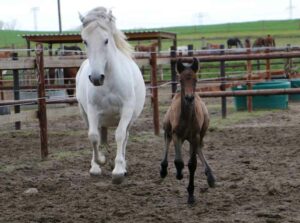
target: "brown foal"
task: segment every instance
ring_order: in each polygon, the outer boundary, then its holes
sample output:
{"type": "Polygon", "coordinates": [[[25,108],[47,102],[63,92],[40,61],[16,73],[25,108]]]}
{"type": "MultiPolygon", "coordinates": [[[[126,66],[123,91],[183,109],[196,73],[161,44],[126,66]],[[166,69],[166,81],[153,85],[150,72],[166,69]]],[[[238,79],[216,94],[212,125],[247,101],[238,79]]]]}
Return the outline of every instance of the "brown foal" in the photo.
{"type": "Polygon", "coordinates": [[[168,149],[172,140],[175,148],[175,166],[177,171],[176,178],[180,180],[183,178],[182,169],[184,168],[184,164],[181,153],[181,148],[184,141],[187,140],[190,145],[190,158],[188,164],[189,174],[190,172],[189,183],[187,188],[188,194],[188,203],[192,205],[195,201],[194,194],[194,176],[197,165],[197,153],[204,166],[208,184],[212,188],[215,183],[215,178],[202,152],[203,142],[203,138],[207,130],[209,123],[209,117],[207,109],[204,103],[201,99],[199,95],[195,93],[197,78],[197,73],[199,65],[198,61],[195,57],[191,66],[187,67],[183,64],[181,60],[177,60],[177,70],[179,74],[179,79],[181,87],[181,91],[175,95],[169,108],[164,118],[163,126],[164,130],[165,147],[164,156],[162,161],[160,174],[162,178],[166,177],[168,164],[168,149]]]}

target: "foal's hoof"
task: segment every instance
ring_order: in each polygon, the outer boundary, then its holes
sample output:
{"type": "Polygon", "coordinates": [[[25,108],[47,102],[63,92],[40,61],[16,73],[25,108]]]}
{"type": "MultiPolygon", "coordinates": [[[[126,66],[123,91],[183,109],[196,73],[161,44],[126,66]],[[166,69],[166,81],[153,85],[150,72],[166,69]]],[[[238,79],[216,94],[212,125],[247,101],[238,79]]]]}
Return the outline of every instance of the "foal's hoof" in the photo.
{"type": "Polygon", "coordinates": [[[128,173],[125,173],[121,174],[116,174],[112,175],[112,183],[115,184],[120,184],[124,181],[125,177],[127,174],[128,173]]]}
{"type": "Polygon", "coordinates": [[[183,174],[181,173],[177,173],[176,175],[176,179],[180,180],[183,179],[183,174]]]}
{"type": "Polygon", "coordinates": [[[211,188],[215,187],[215,179],[214,175],[210,172],[208,172],[206,173],[207,177],[207,182],[210,188],[211,186],[211,188]]]}
{"type": "Polygon", "coordinates": [[[163,168],[160,170],[160,174],[161,178],[165,178],[166,177],[168,173],[166,167],[164,170],[163,168]]]}
{"type": "Polygon", "coordinates": [[[195,197],[193,196],[189,196],[188,199],[187,203],[190,205],[193,205],[195,202],[195,197]]]}

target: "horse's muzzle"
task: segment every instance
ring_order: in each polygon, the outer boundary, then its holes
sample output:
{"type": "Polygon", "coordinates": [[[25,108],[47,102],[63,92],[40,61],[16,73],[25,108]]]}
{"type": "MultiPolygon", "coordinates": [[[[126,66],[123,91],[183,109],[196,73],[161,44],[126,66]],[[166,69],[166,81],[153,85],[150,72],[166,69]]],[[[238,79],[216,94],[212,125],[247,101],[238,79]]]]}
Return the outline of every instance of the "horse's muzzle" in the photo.
{"type": "Polygon", "coordinates": [[[185,97],[184,98],[187,103],[193,103],[194,101],[194,95],[185,95],[185,97]]]}
{"type": "Polygon", "coordinates": [[[93,75],[89,75],[89,78],[91,82],[94,86],[102,86],[104,82],[105,77],[102,73],[101,75],[96,75],[98,76],[93,75]]]}

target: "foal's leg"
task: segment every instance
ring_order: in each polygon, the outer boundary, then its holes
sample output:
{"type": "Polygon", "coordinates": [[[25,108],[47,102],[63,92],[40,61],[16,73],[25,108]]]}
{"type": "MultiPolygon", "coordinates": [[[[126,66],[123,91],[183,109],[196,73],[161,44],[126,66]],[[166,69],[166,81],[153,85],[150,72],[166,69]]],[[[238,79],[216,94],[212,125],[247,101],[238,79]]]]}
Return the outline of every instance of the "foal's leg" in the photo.
{"type": "Polygon", "coordinates": [[[88,137],[93,147],[93,154],[91,162],[90,174],[93,175],[100,175],[101,173],[101,169],[99,164],[101,163],[101,160],[99,156],[100,155],[98,149],[100,142],[100,136],[98,126],[99,119],[97,114],[94,112],[90,112],[88,119],[88,124],[89,128],[88,133],[88,137]]]}
{"type": "Polygon", "coordinates": [[[183,178],[182,170],[184,167],[184,163],[182,159],[181,149],[182,145],[182,141],[181,139],[176,136],[178,135],[173,134],[173,141],[175,148],[175,158],[174,162],[177,172],[176,177],[179,181],[180,180],[183,178]]]}
{"type": "Polygon", "coordinates": [[[206,177],[207,175],[207,182],[210,187],[214,187],[215,185],[215,178],[211,169],[208,163],[207,162],[205,157],[202,151],[203,143],[202,139],[201,142],[201,143],[199,147],[198,146],[198,150],[197,152],[199,157],[201,161],[204,166],[205,172],[206,177]]]}
{"type": "Polygon", "coordinates": [[[197,146],[190,144],[190,159],[188,163],[189,172],[190,174],[189,179],[189,183],[187,188],[188,194],[188,204],[192,204],[195,202],[194,193],[194,176],[197,166],[197,155],[196,157],[197,151],[197,146]]]}
{"type": "Polygon", "coordinates": [[[122,112],[120,121],[116,130],[115,136],[117,144],[117,152],[115,160],[115,166],[112,172],[112,181],[117,184],[122,183],[126,174],[126,164],[125,155],[126,145],[128,134],[128,127],[130,123],[132,116],[133,113],[132,106],[127,106],[129,107],[123,108],[123,112],[122,112]]]}
{"type": "Polygon", "coordinates": [[[168,161],[168,153],[171,140],[171,138],[167,131],[165,131],[164,134],[164,138],[165,144],[163,160],[162,159],[161,166],[160,175],[163,179],[164,178],[166,177],[168,172],[167,173],[168,161]]]}

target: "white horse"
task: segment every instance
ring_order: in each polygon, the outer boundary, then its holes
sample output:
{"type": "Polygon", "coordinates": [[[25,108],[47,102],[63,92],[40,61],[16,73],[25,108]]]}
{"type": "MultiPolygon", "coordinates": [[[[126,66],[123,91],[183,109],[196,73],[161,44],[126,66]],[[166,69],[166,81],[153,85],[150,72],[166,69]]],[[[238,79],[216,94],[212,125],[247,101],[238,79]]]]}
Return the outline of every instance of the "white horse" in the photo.
{"type": "Polygon", "coordinates": [[[100,175],[101,171],[100,164],[104,164],[106,159],[102,149],[107,148],[107,127],[117,127],[115,133],[115,138],[117,145],[117,151],[115,159],[115,165],[112,174],[112,179],[113,183],[121,183],[126,175],[126,165],[125,154],[128,135],[128,129],[140,114],[144,106],[146,91],[144,81],[139,68],[131,56],[132,50],[126,39],[125,35],[121,31],[116,28],[115,19],[111,12],[102,7],[99,7],[92,10],[85,16],[80,15],[82,26],[81,36],[86,47],[88,59],[83,62],[77,74],[76,81],[76,95],[81,113],[88,126],[88,137],[93,147],[93,154],[91,162],[90,175],[100,175]]]}

